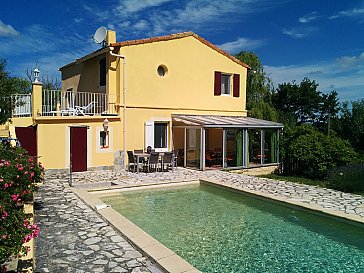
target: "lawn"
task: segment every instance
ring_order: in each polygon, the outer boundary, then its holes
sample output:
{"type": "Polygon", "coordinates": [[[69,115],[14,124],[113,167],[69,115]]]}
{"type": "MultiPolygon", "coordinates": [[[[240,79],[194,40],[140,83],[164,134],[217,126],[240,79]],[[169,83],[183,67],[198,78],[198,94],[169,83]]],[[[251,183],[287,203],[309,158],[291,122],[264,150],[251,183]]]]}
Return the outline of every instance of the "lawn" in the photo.
{"type": "Polygon", "coordinates": [[[299,177],[293,176],[288,176],[273,174],[268,174],[266,175],[258,175],[258,177],[269,178],[269,179],[280,180],[298,183],[301,184],[313,185],[322,187],[326,187],[326,182],[322,180],[314,180],[306,178],[299,177]]]}
{"type": "MultiPolygon", "coordinates": [[[[364,195],[364,191],[362,189],[362,178],[360,178],[359,186],[358,187],[356,179],[352,186],[356,186],[349,189],[351,190],[344,190],[348,188],[346,187],[338,187],[337,183],[333,184],[334,183],[324,180],[316,180],[305,178],[293,176],[288,176],[273,174],[268,174],[266,175],[259,175],[258,177],[268,178],[270,179],[287,181],[301,184],[312,185],[322,187],[330,188],[346,192],[351,192],[357,194],[364,195]]],[[[345,185],[351,184],[346,182],[345,185]]]]}

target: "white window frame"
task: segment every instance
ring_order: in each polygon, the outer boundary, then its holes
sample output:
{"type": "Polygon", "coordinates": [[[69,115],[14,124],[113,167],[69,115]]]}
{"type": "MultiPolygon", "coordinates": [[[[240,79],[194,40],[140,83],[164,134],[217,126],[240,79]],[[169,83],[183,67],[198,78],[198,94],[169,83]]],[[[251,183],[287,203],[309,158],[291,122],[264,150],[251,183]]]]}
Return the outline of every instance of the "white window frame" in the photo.
{"type": "Polygon", "coordinates": [[[149,146],[157,152],[164,152],[168,151],[170,144],[170,139],[171,131],[170,133],[171,127],[171,123],[170,119],[166,118],[156,118],[151,120],[145,121],[145,150],[149,146]],[[154,127],[154,123],[164,123],[167,125],[166,136],[166,143],[167,147],[159,148],[155,148],[154,140],[155,136],[154,127]]]}
{"type": "Polygon", "coordinates": [[[95,141],[96,147],[96,152],[99,153],[108,153],[113,152],[113,128],[111,127],[109,127],[107,132],[106,133],[106,146],[100,146],[101,140],[101,131],[105,131],[103,127],[96,127],[96,143],[95,141]]]}

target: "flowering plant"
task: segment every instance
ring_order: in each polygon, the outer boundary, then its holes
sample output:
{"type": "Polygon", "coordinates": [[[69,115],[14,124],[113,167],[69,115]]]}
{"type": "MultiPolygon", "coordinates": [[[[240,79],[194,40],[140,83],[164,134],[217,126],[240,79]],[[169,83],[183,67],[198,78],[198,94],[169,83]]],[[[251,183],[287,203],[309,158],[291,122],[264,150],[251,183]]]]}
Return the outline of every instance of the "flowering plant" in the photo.
{"type": "Polygon", "coordinates": [[[36,224],[31,224],[28,217],[24,212],[22,207],[26,196],[32,195],[36,188],[35,184],[43,179],[44,168],[36,162],[34,158],[30,156],[22,149],[4,144],[0,146],[0,264],[12,255],[17,255],[18,253],[25,254],[29,249],[23,246],[23,244],[38,236],[39,228],[36,224]]]}

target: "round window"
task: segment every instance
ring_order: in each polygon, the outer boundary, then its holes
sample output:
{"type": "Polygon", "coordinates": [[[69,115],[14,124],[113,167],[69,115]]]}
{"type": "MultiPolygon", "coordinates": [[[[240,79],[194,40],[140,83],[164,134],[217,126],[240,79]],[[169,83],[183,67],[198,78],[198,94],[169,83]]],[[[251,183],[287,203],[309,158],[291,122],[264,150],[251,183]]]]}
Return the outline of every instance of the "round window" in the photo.
{"type": "Polygon", "coordinates": [[[157,71],[159,76],[164,77],[167,73],[168,70],[167,70],[166,66],[163,65],[159,65],[157,71]]]}

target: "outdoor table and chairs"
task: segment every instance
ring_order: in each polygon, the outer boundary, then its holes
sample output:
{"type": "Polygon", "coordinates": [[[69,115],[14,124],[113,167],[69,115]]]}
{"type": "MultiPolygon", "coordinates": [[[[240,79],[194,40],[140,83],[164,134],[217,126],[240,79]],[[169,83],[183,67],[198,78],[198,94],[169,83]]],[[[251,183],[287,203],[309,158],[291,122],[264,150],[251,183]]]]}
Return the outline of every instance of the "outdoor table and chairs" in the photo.
{"type": "Polygon", "coordinates": [[[152,151],[149,153],[147,153],[142,150],[135,150],[133,151],[127,151],[129,162],[128,168],[129,172],[133,167],[133,171],[138,173],[141,169],[145,171],[150,172],[153,170],[158,171],[164,171],[164,170],[168,171],[169,166],[174,171],[175,164],[174,153],[170,151],[171,152],[156,152],[152,151]]]}

